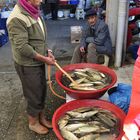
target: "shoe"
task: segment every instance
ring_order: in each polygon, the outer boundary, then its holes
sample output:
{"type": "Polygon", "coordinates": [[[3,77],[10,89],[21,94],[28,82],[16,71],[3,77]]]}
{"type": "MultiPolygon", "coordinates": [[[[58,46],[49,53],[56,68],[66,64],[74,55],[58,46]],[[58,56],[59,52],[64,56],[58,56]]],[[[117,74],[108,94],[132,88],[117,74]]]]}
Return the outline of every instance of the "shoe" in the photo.
{"type": "Polygon", "coordinates": [[[49,120],[48,122],[44,117],[44,119],[40,119],[40,123],[44,126],[48,128],[52,128],[52,124],[49,120]]]}
{"type": "Polygon", "coordinates": [[[28,117],[29,121],[29,129],[39,134],[46,134],[50,131],[48,129],[39,123],[39,121],[38,117],[33,117],[29,115],[28,117]]]}
{"type": "Polygon", "coordinates": [[[46,118],[43,111],[41,113],[40,111],[39,118],[39,122],[44,126],[48,128],[52,128],[52,123],[50,121],[46,120],[46,118]]]}
{"type": "Polygon", "coordinates": [[[38,122],[34,124],[32,125],[33,124],[29,124],[29,129],[39,134],[46,134],[50,131],[45,127],[43,126],[38,122]]]}

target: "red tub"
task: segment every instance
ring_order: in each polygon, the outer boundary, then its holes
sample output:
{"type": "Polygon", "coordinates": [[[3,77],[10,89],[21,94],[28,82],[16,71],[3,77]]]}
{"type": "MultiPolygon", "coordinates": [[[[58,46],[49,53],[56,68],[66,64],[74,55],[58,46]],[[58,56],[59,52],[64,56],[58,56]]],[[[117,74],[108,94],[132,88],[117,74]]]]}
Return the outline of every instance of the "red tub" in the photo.
{"type": "Polygon", "coordinates": [[[85,63],[80,63],[78,64],[71,64],[64,67],[63,68],[66,72],[71,71],[75,69],[86,68],[90,68],[97,69],[97,70],[107,74],[111,76],[112,78],[112,82],[107,86],[101,89],[94,91],[96,90],[92,91],[94,90],[88,91],[83,91],[71,89],[63,85],[61,81],[62,75],[63,74],[60,70],[56,72],[55,76],[56,78],[57,83],[65,90],[68,95],[76,99],[92,99],[90,98],[96,99],[100,97],[110,88],[116,83],[117,79],[117,77],[114,71],[111,69],[105,66],[97,64],[85,63]]]}
{"type": "Polygon", "coordinates": [[[121,140],[121,138],[124,134],[123,129],[123,123],[125,118],[125,114],[120,108],[113,104],[107,101],[101,100],[86,99],[84,100],[75,100],[67,103],[58,108],[54,114],[53,117],[52,121],[53,129],[56,135],[59,140],[64,140],[60,133],[58,126],[58,122],[60,118],[64,115],[65,115],[66,112],[69,111],[79,108],[84,107],[92,107],[96,106],[97,108],[97,106],[110,111],[113,112],[120,121],[120,129],[119,127],[120,133],[116,140],[121,140]]]}

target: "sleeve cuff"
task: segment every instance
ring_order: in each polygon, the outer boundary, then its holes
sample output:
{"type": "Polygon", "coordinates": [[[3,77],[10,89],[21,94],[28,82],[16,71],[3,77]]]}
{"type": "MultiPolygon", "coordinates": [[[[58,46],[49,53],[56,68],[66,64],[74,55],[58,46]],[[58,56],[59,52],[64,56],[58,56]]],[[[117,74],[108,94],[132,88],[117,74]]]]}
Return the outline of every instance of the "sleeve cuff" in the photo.
{"type": "Polygon", "coordinates": [[[52,50],[51,49],[47,49],[49,50],[47,51],[52,53],[52,50]]]}

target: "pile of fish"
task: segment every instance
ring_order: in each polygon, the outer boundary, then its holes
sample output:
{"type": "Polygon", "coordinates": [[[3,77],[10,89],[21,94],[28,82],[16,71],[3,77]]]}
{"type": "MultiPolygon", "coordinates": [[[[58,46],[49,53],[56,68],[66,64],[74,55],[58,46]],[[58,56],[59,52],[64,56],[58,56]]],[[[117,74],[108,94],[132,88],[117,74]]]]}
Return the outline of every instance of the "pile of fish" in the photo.
{"type": "Polygon", "coordinates": [[[83,107],[70,111],[66,112],[64,116],[59,119],[58,124],[61,134],[65,140],[115,140],[116,138],[119,134],[119,128],[120,122],[118,118],[111,112],[107,110],[97,107],[83,107]]]}
{"type": "Polygon", "coordinates": [[[61,82],[66,86],[73,89],[80,90],[96,90],[101,89],[109,85],[110,84],[112,79],[111,78],[108,74],[104,73],[92,68],[85,68],[81,69],[76,69],[73,71],[67,73],[74,79],[77,84],[76,86],[74,83],[73,83],[63,74],[61,82]]]}

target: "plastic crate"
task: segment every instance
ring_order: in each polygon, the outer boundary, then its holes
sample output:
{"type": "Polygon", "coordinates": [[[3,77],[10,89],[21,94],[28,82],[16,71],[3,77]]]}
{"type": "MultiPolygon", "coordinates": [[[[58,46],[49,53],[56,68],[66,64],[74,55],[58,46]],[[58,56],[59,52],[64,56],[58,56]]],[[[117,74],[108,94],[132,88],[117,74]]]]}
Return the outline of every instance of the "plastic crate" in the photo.
{"type": "Polygon", "coordinates": [[[80,0],[70,0],[70,4],[73,5],[78,5],[79,1],[80,0]]]}
{"type": "Polygon", "coordinates": [[[1,47],[7,43],[8,41],[8,37],[5,33],[4,35],[0,35],[0,47],[1,47]]]}
{"type": "Polygon", "coordinates": [[[0,18],[0,29],[6,29],[6,22],[7,18],[0,18]]]}

